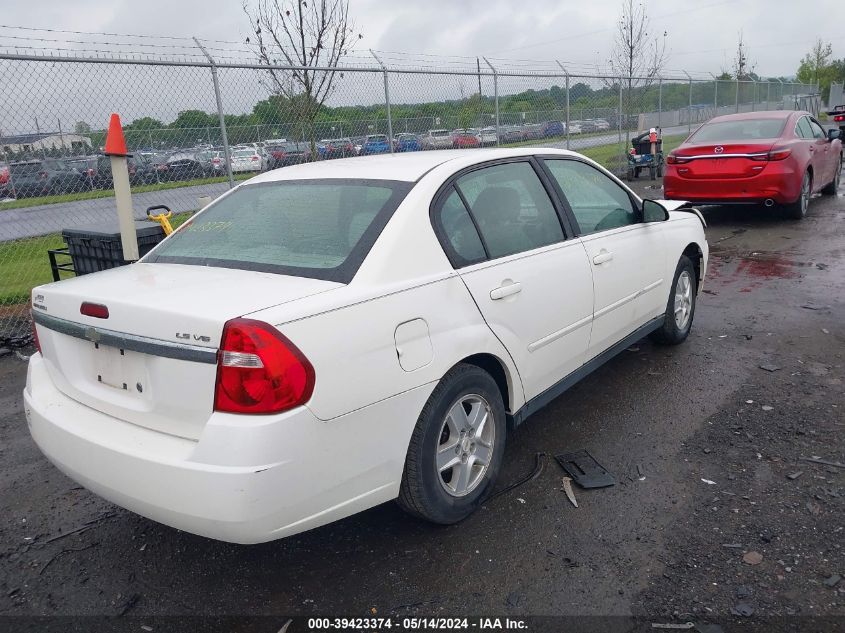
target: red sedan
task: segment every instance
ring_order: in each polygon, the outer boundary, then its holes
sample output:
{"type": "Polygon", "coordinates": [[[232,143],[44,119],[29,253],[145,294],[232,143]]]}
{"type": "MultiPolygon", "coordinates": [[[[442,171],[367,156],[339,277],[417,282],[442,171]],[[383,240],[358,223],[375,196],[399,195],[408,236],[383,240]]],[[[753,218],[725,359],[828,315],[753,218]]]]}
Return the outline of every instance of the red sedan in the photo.
{"type": "Polygon", "coordinates": [[[459,149],[480,147],[481,144],[477,135],[474,131],[465,129],[463,130],[456,130],[452,132],[452,143],[454,148],[459,149]]]}
{"type": "Polygon", "coordinates": [[[808,112],[770,111],[735,114],[716,117],[701,125],[675,150],[667,156],[664,195],[666,199],[683,200],[699,204],[763,204],[767,207],[780,204],[790,217],[801,219],[806,213],[812,193],[836,194],[842,162],[842,145],[839,130],[825,131],[808,112]]]}

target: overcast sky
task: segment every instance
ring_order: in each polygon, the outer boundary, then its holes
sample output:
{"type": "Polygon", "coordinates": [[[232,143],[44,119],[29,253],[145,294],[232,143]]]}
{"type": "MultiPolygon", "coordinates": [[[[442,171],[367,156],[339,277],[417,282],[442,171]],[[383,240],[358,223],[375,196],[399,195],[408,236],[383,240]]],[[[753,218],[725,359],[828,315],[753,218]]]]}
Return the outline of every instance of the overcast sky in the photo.
{"type": "MultiPolygon", "coordinates": [[[[486,56],[501,69],[528,69],[559,72],[551,60],[560,59],[572,74],[588,74],[607,67],[622,0],[350,0],[350,11],[362,36],[352,59],[371,68],[376,65],[367,51],[375,48],[387,63],[475,71],[476,56],[486,56]],[[518,60],[546,60],[543,64],[518,60]]],[[[166,55],[182,45],[182,54],[202,58],[189,37],[202,38],[215,56],[235,56],[254,63],[254,51],[243,42],[250,33],[241,0],[39,0],[35,2],[0,0],[0,50],[45,53],[63,48],[62,55],[112,55],[101,51],[166,55]],[[156,37],[117,37],[95,33],[116,33],[156,37]]],[[[75,121],[85,121],[97,128],[105,126],[111,112],[119,112],[126,123],[148,115],[168,123],[182,110],[215,111],[214,93],[207,68],[0,61],[0,130],[7,133],[71,127],[75,121]]],[[[666,38],[669,55],[664,76],[686,81],[683,70],[702,80],[731,67],[740,29],[756,72],[763,77],[792,76],[817,37],[833,43],[834,57],[845,57],[845,34],[834,16],[843,14],[842,0],[810,0],[802,5],[792,0],[645,0],[653,38],[666,38]]],[[[477,76],[395,74],[389,79],[393,103],[414,103],[443,99],[458,99],[476,91],[477,76]]],[[[269,96],[265,72],[223,68],[219,75],[225,113],[249,113],[257,101],[269,96]]],[[[348,73],[336,78],[328,105],[380,104],[383,97],[382,73],[348,73]]],[[[561,78],[502,77],[497,85],[501,95],[564,84],[561,78]]],[[[481,78],[483,95],[492,96],[494,88],[491,76],[481,78]]],[[[598,89],[602,81],[581,79],[598,89]]]]}
{"type": "MultiPolygon", "coordinates": [[[[358,29],[364,36],[357,48],[443,55],[481,55],[498,58],[557,59],[576,65],[607,65],[621,2],[612,0],[351,0],[351,10],[358,29]]],[[[791,0],[644,0],[655,38],[666,35],[671,56],[668,68],[717,73],[731,65],[738,33],[742,29],[757,73],[763,76],[794,75],[800,59],[818,36],[833,43],[835,57],[845,57],[845,33],[835,15],[843,16],[842,0],[811,0],[802,4],[791,0]]],[[[1,24],[59,29],[178,36],[242,41],[249,31],[239,0],[40,0],[36,3],[4,0],[1,24]]]]}

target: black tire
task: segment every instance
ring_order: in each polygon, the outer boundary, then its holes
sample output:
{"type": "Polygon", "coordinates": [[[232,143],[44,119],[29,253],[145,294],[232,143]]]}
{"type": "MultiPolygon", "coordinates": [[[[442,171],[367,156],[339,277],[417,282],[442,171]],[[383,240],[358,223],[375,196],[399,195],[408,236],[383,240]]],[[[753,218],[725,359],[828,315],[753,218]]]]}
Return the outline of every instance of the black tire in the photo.
{"type": "Polygon", "coordinates": [[[693,263],[687,256],[683,255],[678,262],[669,296],[663,325],[651,334],[652,341],[665,345],[677,345],[686,340],[690,331],[694,316],[697,293],[697,279],[693,263]],[[676,319],[676,296],[679,290],[679,280],[683,276],[689,284],[689,303],[685,322],[681,326],[676,319]]]}
{"type": "MultiPolygon", "coordinates": [[[[473,365],[459,364],[449,371],[437,386],[420,414],[409,445],[399,495],[397,502],[408,513],[438,524],[451,524],[461,521],[477,509],[496,480],[501,466],[506,438],[505,409],[497,384],[488,373],[473,365]],[[463,436],[452,438],[448,423],[449,411],[460,403],[462,398],[477,398],[486,400],[488,421],[482,426],[487,434],[494,433],[487,467],[477,473],[475,483],[462,497],[446,491],[450,484],[444,479],[458,476],[455,467],[438,472],[437,453],[446,454],[442,449],[455,440],[456,458],[466,460],[465,453],[458,457],[463,449],[474,454],[474,442],[469,449],[464,443],[463,436]]],[[[451,446],[447,452],[451,456],[451,446]]]]}
{"type": "Polygon", "coordinates": [[[824,187],[821,191],[822,194],[827,195],[836,195],[839,186],[842,163],[841,158],[837,162],[835,169],[834,176],[833,180],[824,187]]]}
{"type": "Polygon", "coordinates": [[[805,172],[802,181],[800,192],[798,198],[794,202],[783,206],[783,211],[785,216],[791,219],[799,220],[803,219],[806,215],[812,190],[812,180],[809,172],[805,172]]]}
{"type": "Polygon", "coordinates": [[[634,168],[630,167],[629,167],[627,171],[627,180],[632,182],[635,178],[634,168]]]}
{"type": "Polygon", "coordinates": [[[656,180],[657,171],[655,167],[650,167],[649,170],[650,180],[656,180]]]}
{"type": "Polygon", "coordinates": [[[658,178],[663,177],[664,172],[663,165],[664,164],[660,164],[657,168],[657,176],[658,178]]]}

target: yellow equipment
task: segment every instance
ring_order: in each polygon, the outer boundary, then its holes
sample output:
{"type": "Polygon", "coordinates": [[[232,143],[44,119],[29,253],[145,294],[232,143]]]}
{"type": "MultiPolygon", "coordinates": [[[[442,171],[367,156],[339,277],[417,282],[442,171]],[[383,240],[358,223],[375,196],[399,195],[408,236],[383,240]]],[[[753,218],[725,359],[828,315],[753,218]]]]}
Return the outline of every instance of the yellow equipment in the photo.
{"type": "Polygon", "coordinates": [[[148,208],[146,212],[147,216],[150,221],[158,222],[162,227],[166,237],[173,232],[173,228],[168,220],[172,217],[172,212],[166,205],[157,205],[148,208]],[[156,214],[152,214],[151,211],[162,210],[166,212],[156,214]]]}

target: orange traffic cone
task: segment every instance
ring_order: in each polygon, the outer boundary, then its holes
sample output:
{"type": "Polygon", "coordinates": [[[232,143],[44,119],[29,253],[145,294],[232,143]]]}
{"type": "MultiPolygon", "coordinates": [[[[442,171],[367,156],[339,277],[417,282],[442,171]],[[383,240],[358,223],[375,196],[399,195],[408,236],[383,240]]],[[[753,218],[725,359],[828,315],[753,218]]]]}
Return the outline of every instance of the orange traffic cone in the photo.
{"type": "Polygon", "coordinates": [[[128,153],[119,115],[116,113],[112,113],[111,116],[105,144],[104,154],[112,156],[127,156],[128,153]]]}

